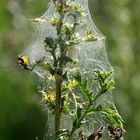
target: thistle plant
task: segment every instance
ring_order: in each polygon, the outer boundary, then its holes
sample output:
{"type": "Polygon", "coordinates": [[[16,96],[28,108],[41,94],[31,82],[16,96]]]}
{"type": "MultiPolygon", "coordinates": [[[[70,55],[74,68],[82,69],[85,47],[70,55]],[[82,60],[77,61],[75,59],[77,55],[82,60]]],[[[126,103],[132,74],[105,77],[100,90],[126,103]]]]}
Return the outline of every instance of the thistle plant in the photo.
{"type": "MultiPolygon", "coordinates": [[[[83,43],[96,42],[104,39],[93,34],[87,26],[84,37],[79,35],[81,34],[77,32],[77,28],[81,27],[81,26],[87,24],[82,20],[82,17],[87,16],[84,7],[80,5],[73,0],[53,0],[53,4],[56,12],[58,16],[52,18],[51,20],[47,19],[43,19],[39,18],[33,19],[33,22],[38,23],[45,23],[49,26],[53,27],[57,34],[57,36],[55,37],[46,36],[44,40],[44,48],[46,53],[50,55],[52,61],[46,61],[45,57],[35,62],[33,65],[28,56],[19,56],[18,59],[19,64],[25,69],[31,71],[37,66],[41,67],[46,72],[50,74],[45,75],[49,81],[49,86],[46,90],[42,90],[38,91],[42,94],[42,99],[47,108],[55,117],[54,121],[55,131],[55,140],[92,140],[98,139],[102,138],[104,128],[107,128],[109,133],[112,127],[107,127],[107,123],[108,124],[113,127],[117,127],[123,130],[122,119],[118,113],[114,108],[104,106],[98,102],[103,95],[108,94],[114,88],[115,84],[112,78],[113,72],[111,71],[102,70],[98,68],[93,69],[93,77],[92,81],[84,78],[77,66],[78,61],[72,56],[76,54],[76,51],[72,51],[73,55],[70,55],[70,48],[83,43]],[[104,124],[96,135],[94,132],[89,135],[84,134],[82,126],[87,124],[87,121],[89,124],[90,119],[100,114],[104,120],[104,124]],[[71,129],[62,128],[61,120],[62,114],[66,114],[72,120],[71,129]],[[72,19],[73,22],[67,22],[65,19],[66,16],[72,19]],[[93,89],[90,88],[90,83],[92,83],[93,89]]],[[[94,121],[92,122],[94,126],[94,121]]],[[[51,139],[47,137],[46,139],[51,139]]]]}

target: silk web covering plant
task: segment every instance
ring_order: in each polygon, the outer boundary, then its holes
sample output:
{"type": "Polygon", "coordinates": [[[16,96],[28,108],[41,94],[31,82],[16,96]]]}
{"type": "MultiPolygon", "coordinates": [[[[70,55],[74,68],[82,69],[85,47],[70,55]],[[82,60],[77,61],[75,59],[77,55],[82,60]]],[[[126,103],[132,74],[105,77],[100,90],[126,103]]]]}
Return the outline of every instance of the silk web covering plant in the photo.
{"type": "Polygon", "coordinates": [[[48,114],[46,129],[44,140],[97,140],[102,138],[103,131],[107,130],[110,134],[110,139],[121,139],[123,130],[122,120],[116,109],[112,100],[112,95],[111,91],[114,87],[113,74],[113,70],[108,60],[105,48],[105,39],[93,23],[88,7],[88,0],[53,0],[44,15],[38,18],[32,20],[36,27],[36,32],[32,42],[29,46],[18,58],[19,64],[25,69],[35,72],[39,77],[41,85],[39,91],[42,96],[42,100],[48,114]],[[99,127],[100,129],[95,134],[95,132],[99,127]]]}

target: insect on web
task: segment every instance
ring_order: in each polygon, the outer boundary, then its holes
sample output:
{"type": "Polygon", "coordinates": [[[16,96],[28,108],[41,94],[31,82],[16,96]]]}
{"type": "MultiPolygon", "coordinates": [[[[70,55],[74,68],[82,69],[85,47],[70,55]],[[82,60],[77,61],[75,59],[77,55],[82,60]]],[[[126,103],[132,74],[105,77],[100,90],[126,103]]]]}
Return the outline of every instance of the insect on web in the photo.
{"type": "MultiPolygon", "coordinates": [[[[99,69],[104,71],[112,71],[112,67],[109,62],[108,59],[105,46],[105,41],[104,37],[95,25],[91,17],[90,12],[88,6],[88,0],[75,0],[73,1],[85,8],[86,14],[86,16],[83,16],[79,18],[80,21],[84,21],[86,23],[75,29],[76,34],[80,37],[84,37],[87,29],[91,31],[92,34],[99,38],[98,40],[94,42],[90,42],[82,43],[72,46],[69,51],[69,55],[74,58],[78,62],[73,66],[75,67],[79,70],[81,74],[83,79],[88,79],[89,83],[90,90],[93,90],[93,86],[90,81],[94,80],[94,73],[95,69],[99,69]]],[[[36,31],[31,42],[27,48],[21,55],[24,55],[28,57],[32,65],[36,64],[36,62],[43,60],[45,64],[47,62],[51,63],[52,59],[50,54],[49,53],[45,51],[45,45],[44,41],[46,37],[57,38],[57,34],[56,30],[53,26],[46,22],[36,22],[35,25],[36,31]]],[[[87,121],[86,125],[83,125],[83,131],[88,135],[92,133],[96,127],[103,125],[104,125],[104,120],[102,116],[98,115],[93,118],[92,117],[89,123],[87,121]],[[91,123],[92,120],[94,123],[91,123]]],[[[39,18],[42,20],[46,20],[50,21],[54,18],[59,18],[59,16],[55,9],[54,3],[50,2],[48,10],[39,18]]],[[[46,78],[49,74],[43,68],[39,66],[35,66],[33,70],[39,77],[42,81],[48,83],[43,85],[42,90],[47,89],[48,84],[50,84],[48,78],[46,78]]],[[[108,107],[115,108],[114,104],[112,100],[112,96],[111,93],[108,93],[104,95],[97,101],[97,105],[100,104],[103,106],[108,107]]],[[[54,119],[52,115],[51,117],[51,112],[48,112],[48,122],[47,127],[49,127],[49,131],[50,131],[54,132],[52,124],[54,123],[54,119]]],[[[62,126],[70,129],[72,126],[70,119],[68,116],[62,116],[63,123],[64,126],[62,126]]],[[[73,23],[73,19],[69,17],[66,15],[64,19],[64,22],[71,23],[73,23]]],[[[70,65],[67,67],[71,67],[70,65]]],[[[70,3],[71,0],[69,0],[70,3]]],[[[58,55],[59,57],[59,52],[58,55]]],[[[52,135],[54,134],[49,134],[52,135]]]]}

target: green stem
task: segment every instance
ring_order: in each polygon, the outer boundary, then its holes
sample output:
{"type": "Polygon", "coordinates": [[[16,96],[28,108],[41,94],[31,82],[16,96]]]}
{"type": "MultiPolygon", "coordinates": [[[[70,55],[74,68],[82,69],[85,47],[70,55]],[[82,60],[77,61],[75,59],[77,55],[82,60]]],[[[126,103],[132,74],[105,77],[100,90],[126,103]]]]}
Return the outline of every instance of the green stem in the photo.
{"type": "MultiPolygon", "coordinates": [[[[60,126],[61,126],[60,122],[61,110],[61,96],[62,92],[61,90],[62,86],[62,82],[63,82],[61,78],[62,78],[64,63],[63,59],[62,61],[61,59],[59,62],[56,60],[56,56],[54,50],[52,54],[52,55],[54,59],[54,67],[58,70],[58,74],[55,74],[56,90],[56,95],[55,106],[56,104],[55,111],[55,131],[56,133],[59,129],[60,131],[60,126]]],[[[65,14],[64,9],[64,2],[63,0],[59,0],[60,2],[61,7],[59,20],[57,27],[57,32],[58,38],[60,38],[61,41],[61,31],[63,26],[63,22],[65,14]]],[[[60,59],[63,54],[67,54],[67,48],[68,47],[64,48],[65,45],[64,44],[60,44],[60,59]]],[[[66,39],[70,40],[70,38],[75,30],[77,18],[76,17],[75,22],[72,32],[68,38],[66,39]]],[[[81,120],[81,121],[79,119],[79,125],[83,119],[86,114],[86,111],[85,114],[81,120]]]]}
{"type": "Polygon", "coordinates": [[[55,112],[55,132],[57,132],[60,128],[60,122],[61,108],[61,88],[62,84],[61,77],[60,76],[56,74],[55,76],[56,88],[56,96],[55,105],[56,103],[55,112]]]}
{"type": "MultiPolygon", "coordinates": [[[[55,106],[56,104],[55,111],[55,131],[56,133],[59,129],[60,131],[60,126],[61,126],[60,122],[61,110],[61,94],[62,90],[61,92],[62,85],[61,74],[60,75],[56,74],[55,74],[54,78],[55,76],[56,91],[56,95],[55,106]]],[[[63,22],[64,17],[63,8],[63,0],[60,0],[61,6],[61,11],[59,21],[57,27],[57,33],[58,37],[60,36],[63,22]]],[[[54,63],[55,68],[58,70],[60,69],[60,65],[57,65],[57,63],[55,59],[53,60],[55,60],[54,63]]],[[[61,71],[60,73],[62,73],[63,70],[61,68],[60,72],[61,71]]],[[[60,54],[62,53],[61,51],[60,54]]]]}
{"type": "Polygon", "coordinates": [[[82,121],[85,117],[88,112],[89,109],[91,105],[91,103],[89,103],[83,114],[82,114],[80,118],[76,124],[72,129],[70,133],[70,138],[71,138],[73,134],[76,130],[78,127],[79,129],[79,125],[80,126],[82,121]]]}
{"type": "Polygon", "coordinates": [[[95,97],[92,102],[94,103],[104,92],[102,92],[102,89],[95,97]]]}
{"type": "Polygon", "coordinates": [[[61,32],[62,27],[63,23],[63,21],[65,14],[63,11],[64,7],[63,2],[63,0],[60,0],[61,8],[61,10],[58,24],[57,29],[57,34],[58,36],[61,32]]]}
{"type": "Polygon", "coordinates": [[[77,128],[80,128],[78,127],[82,124],[81,123],[89,111],[90,108],[93,104],[103,93],[101,91],[100,93],[96,95],[96,96],[93,100],[93,101],[88,103],[87,107],[84,112],[79,119],[76,124],[72,129],[70,133],[70,139],[74,133],[75,132],[77,128]]]}

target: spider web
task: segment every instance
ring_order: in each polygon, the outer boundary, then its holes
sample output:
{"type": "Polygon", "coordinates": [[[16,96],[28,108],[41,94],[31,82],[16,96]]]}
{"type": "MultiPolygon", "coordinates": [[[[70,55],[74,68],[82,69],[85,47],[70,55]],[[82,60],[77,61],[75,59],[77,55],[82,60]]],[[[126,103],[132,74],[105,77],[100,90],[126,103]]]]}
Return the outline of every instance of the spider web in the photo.
{"type": "MultiPolygon", "coordinates": [[[[88,8],[88,0],[74,0],[74,1],[85,8],[87,16],[82,17],[81,16],[79,20],[81,20],[85,22],[85,24],[78,28],[75,31],[81,38],[85,36],[85,33],[88,27],[92,34],[99,38],[101,38],[94,42],[81,43],[77,45],[73,46],[69,49],[69,55],[75,59],[77,60],[77,64],[73,66],[75,67],[79,70],[81,74],[83,79],[88,79],[90,89],[93,90],[93,86],[90,81],[94,80],[94,70],[97,68],[104,71],[113,71],[112,66],[111,66],[107,56],[105,45],[105,41],[104,37],[100,31],[98,30],[93,21],[91,17],[90,12],[88,8]]],[[[44,44],[45,45],[44,41],[46,37],[57,38],[57,33],[55,28],[49,24],[47,23],[41,22],[37,22],[33,24],[35,25],[36,31],[31,42],[27,48],[21,55],[27,56],[30,60],[30,61],[33,66],[37,62],[43,59],[45,61],[43,62],[47,62],[51,63],[52,59],[49,53],[48,54],[45,50],[44,44]]],[[[91,118],[90,122],[87,122],[81,129],[87,136],[94,132],[98,126],[105,125],[105,121],[101,115],[100,114],[91,118]],[[91,121],[93,122],[95,123],[91,123],[91,121]]],[[[48,118],[46,130],[46,134],[44,138],[44,140],[50,139],[54,140],[53,136],[54,128],[53,126],[54,122],[54,117],[52,114],[52,112],[48,111],[48,118]]],[[[59,18],[59,15],[56,13],[55,8],[53,2],[51,2],[48,9],[39,19],[51,21],[53,17],[54,18],[59,18]]],[[[110,107],[115,109],[115,107],[112,98],[112,93],[108,93],[104,95],[97,101],[97,105],[100,104],[105,107],[110,107]]],[[[42,81],[49,84],[49,79],[48,82],[46,76],[49,76],[49,72],[48,74],[42,67],[36,66],[33,70],[39,77],[42,81]]],[[[62,114],[62,128],[66,128],[71,129],[72,127],[72,122],[69,116],[65,115],[63,116],[62,114]]],[[[73,19],[72,19],[66,15],[64,19],[65,22],[69,23],[73,23],[73,19]]],[[[47,89],[46,84],[42,84],[44,85],[40,89],[43,90],[47,89]]],[[[67,67],[71,67],[70,65],[67,67]]]]}

